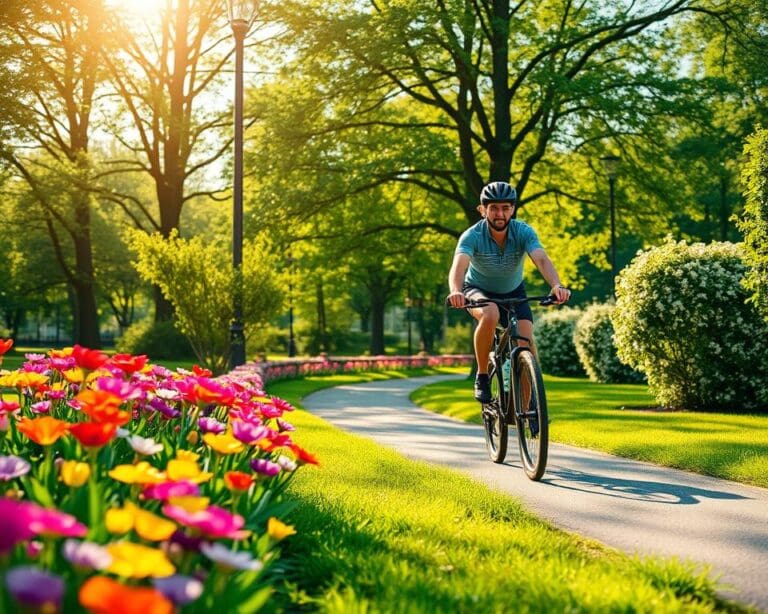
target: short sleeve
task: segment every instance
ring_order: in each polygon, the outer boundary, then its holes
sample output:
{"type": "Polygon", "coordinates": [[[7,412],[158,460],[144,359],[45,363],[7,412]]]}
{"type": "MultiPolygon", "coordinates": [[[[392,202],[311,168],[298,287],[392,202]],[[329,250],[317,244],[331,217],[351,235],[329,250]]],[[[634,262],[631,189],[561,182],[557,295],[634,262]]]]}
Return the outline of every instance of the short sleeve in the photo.
{"type": "Polygon", "coordinates": [[[529,254],[536,249],[543,249],[543,246],[533,228],[526,224],[523,228],[523,243],[525,252],[529,254]]]}
{"type": "Polygon", "coordinates": [[[475,249],[475,243],[473,235],[470,231],[471,229],[466,231],[460,236],[454,254],[465,254],[471,257],[474,255],[475,249]]]}

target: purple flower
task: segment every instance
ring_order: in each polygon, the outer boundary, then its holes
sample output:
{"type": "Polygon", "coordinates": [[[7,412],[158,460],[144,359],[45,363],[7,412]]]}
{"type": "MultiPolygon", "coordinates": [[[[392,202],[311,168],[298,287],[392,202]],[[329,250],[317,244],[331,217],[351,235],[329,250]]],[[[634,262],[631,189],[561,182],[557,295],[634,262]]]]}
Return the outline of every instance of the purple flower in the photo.
{"type": "Polygon", "coordinates": [[[276,463],[260,458],[255,458],[250,461],[250,467],[256,472],[270,477],[274,476],[281,472],[281,467],[276,463]]]}
{"type": "Polygon", "coordinates": [[[180,411],[173,408],[160,398],[156,397],[150,401],[149,406],[153,409],[161,414],[167,418],[175,418],[180,415],[180,411]]]}
{"type": "Polygon", "coordinates": [[[165,482],[157,484],[153,484],[148,486],[144,489],[143,494],[146,498],[162,500],[165,501],[171,497],[198,496],[200,492],[198,485],[189,481],[179,481],[177,482],[165,482]]]}
{"type": "Polygon", "coordinates": [[[291,424],[281,419],[277,419],[277,423],[280,431],[290,432],[295,431],[295,427],[291,424]]]}
{"type": "Polygon", "coordinates": [[[165,596],[178,606],[182,606],[196,600],[203,593],[203,583],[198,579],[191,577],[177,574],[176,575],[160,578],[154,578],[152,581],[153,585],[165,596]]]}
{"type": "Polygon", "coordinates": [[[45,414],[49,413],[52,404],[51,400],[44,400],[32,404],[31,407],[32,412],[39,414],[45,414]]]}
{"type": "Polygon", "coordinates": [[[59,577],[32,566],[20,566],[12,569],[6,574],[5,583],[9,593],[13,596],[16,601],[24,605],[48,610],[58,610],[64,591],[64,581],[59,577]]]}
{"type": "Polygon", "coordinates": [[[235,438],[244,443],[249,444],[253,443],[267,437],[270,429],[261,424],[256,424],[241,420],[231,420],[232,434],[235,438]]]}
{"type": "Polygon", "coordinates": [[[38,353],[25,353],[25,357],[27,361],[32,362],[41,362],[46,360],[46,355],[38,353]]]}
{"type": "Polygon", "coordinates": [[[65,371],[70,369],[76,366],[76,360],[72,355],[67,357],[55,357],[50,359],[50,366],[54,369],[60,371],[65,371]]]}
{"type": "Polygon", "coordinates": [[[31,466],[27,461],[19,457],[11,455],[12,456],[0,456],[0,481],[7,481],[27,474],[30,470],[31,466]]]}
{"type": "Polygon", "coordinates": [[[226,429],[226,425],[213,418],[207,417],[203,417],[198,420],[198,425],[201,430],[206,433],[210,432],[217,434],[224,432],[226,429]]]}
{"type": "Polygon", "coordinates": [[[80,541],[72,539],[66,539],[62,547],[62,552],[65,558],[76,567],[92,569],[103,569],[109,566],[112,561],[112,557],[104,547],[93,542],[84,541],[80,541]]]}

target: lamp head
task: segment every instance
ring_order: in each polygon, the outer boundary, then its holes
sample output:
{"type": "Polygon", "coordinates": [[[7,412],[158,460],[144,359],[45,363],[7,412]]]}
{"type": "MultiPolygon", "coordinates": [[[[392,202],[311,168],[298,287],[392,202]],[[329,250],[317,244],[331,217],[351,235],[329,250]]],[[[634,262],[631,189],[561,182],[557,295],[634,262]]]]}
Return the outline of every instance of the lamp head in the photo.
{"type": "Polygon", "coordinates": [[[609,179],[615,179],[618,173],[620,162],[620,157],[615,155],[610,155],[599,158],[605,172],[609,179]]]}

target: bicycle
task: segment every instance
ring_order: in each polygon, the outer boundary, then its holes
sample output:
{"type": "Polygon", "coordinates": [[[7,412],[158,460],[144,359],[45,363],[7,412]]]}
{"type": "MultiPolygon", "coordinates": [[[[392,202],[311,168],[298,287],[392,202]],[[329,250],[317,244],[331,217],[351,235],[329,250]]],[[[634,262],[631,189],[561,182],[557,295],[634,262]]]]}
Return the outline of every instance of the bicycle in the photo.
{"type": "Polygon", "coordinates": [[[552,295],[521,298],[468,301],[462,309],[480,307],[493,303],[508,314],[508,323],[505,328],[497,325],[489,365],[489,372],[492,400],[481,407],[487,449],[490,460],[502,464],[507,454],[509,425],[516,429],[520,454],[524,471],[531,480],[538,481],[544,474],[548,458],[549,424],[546,399],[540,366],[530,347],[518,345],[518,341],[531,341],[517,334],[517,320],[514,307],[524,302],[537,301],[544,306],[556,304],[552,295]]]}

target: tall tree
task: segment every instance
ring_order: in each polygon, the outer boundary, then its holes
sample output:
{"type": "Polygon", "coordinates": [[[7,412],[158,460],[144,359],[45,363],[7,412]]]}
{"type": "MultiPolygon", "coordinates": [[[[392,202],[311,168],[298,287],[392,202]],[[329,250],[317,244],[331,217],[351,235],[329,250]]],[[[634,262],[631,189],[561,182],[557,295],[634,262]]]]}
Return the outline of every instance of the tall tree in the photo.
{"type": "Polygon", "coordinates": [[[91,195],[88,187],[92,171],[88,157],[91,132],[91,115],[102,73],[99,50],[104,41],[104,16],[101,1],[47,0],[24,6],[17,20],[6,25],[5,33],[20,52],[16,62],[22,62],[37,78],[25,95],[20,96],[17,103],[25,106],[34,119],[17,125],[13,138],[1,142],[0,155],[27,183],[41,210],[57,262],[71,289],[74,302],[74,337],[76,342],[92,347],[100,347],[99,321],[95,290],[93,254],[91,239],[91,195]]]}
{"type": "MultiPolygon", "coordinates": [[[[113,133],[129,155],[112,161],[116,171],[147,172],[154,182],[157,208],[114,190],[103,195],[120,203],[142,229],[168,237],[174,229],[179,229],[183,205],[196,197],[225,198],[228,185],[213,175],[204,176],[213,164],[222,164],[222,159],[232,146],[229,94],[222,105],[220,93],[222,72],[234,49],[223,1],[180,0],[160,4],[156,14],[143,16],[145,27],[126,28],[118,15],[112,25],[113,43],[103,51],[102,57],[107,66],[123,112],[114,122],[113,133]]],[[[168,319],[172,312],[171,304],[156,292],[156,320],[168,319]]]]}
{"type": "Polygon", "coordinates": [[[292,27],[291,43],[298,46],[293,72],[313,76],[322,102],[336,101],[332,113],[318,114],[313,138],[332,132],[343,140],[363,139],[373,129],[416,133],[407,141],[448,139],[454,154],[439,161],[414,159],[414,164],[404,168],[401,162],[388,168],[380,164],[368,177],[371,186],[385,181],[412,183],[440,199],[457,204],[469,222],[477,220],[476,197],[486,180],[513,180],[525,204],[564,189],[537,184],[534,174],[555,148],[575,149],[623,134],[636,134],[659,115],[675,115],[674,101],[690,91],[690,84],[673,74],[658,71],[658,59],[673,49],[674,41],[663,36],[666,24],[687,14],[706,14],[729,26],[731,3],[696,0],[669,0],[653,3],[575,3],[570,0],[458,0],[386,2],[350,3],[319,1],[281,3],[283,20],[292,27]],[[405,100],[413,107],[431,108],[432,114],[387,115],[386,109],[405,100]]]}

